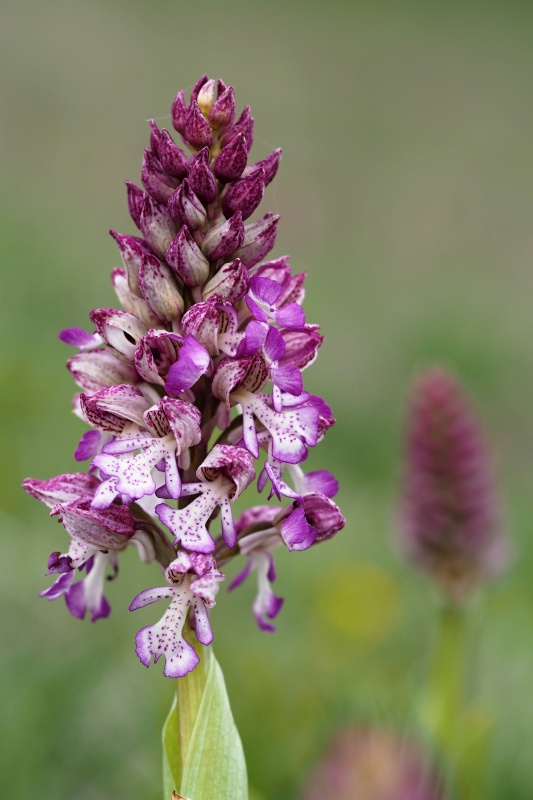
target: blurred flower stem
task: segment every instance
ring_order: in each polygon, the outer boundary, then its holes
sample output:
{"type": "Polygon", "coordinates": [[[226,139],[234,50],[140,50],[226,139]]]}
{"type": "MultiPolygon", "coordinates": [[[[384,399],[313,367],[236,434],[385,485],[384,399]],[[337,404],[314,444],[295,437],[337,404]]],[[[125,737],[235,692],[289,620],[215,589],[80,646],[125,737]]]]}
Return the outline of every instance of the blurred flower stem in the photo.
{"type": "Polygon", "coordinates": [[[464,689],[464,654],[466,634],[466,617],[464,609],[445,603],[440,610],[435,648],[429,674],[427,692],[424,711],[424,720],[436,744],[446,751],[456,739],[458,723],[462,713],[464,689]]]}
{"type": "Polygon", "coordinates": [[[447,603],[441,606],[438,622],[436,639],[422,711],[424,728],[444,758],[450,770],[453,785],[459,800],[477,800],[485,797],[486,771],[490,743],[491,723],[487,717],[475,709],[467,707],[465,688],[466,655],[468,631],[468,608],[447,603]]]}

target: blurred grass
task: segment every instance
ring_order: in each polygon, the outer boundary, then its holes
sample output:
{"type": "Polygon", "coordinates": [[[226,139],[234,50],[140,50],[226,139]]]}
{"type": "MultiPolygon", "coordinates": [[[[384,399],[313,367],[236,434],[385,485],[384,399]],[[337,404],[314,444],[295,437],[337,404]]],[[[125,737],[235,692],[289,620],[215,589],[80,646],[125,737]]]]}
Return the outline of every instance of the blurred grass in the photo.
{"type": "Polygon", "coordinates": [[[290,251],[295,270],[309,270],[306,312],[328,335],[320,358],[306,375],[306,388],[327,395],[339,421],[309,463],[334,469],[341,479],[340,503],[350,524],[334,541],[304,554],[281,554],[276,591],[287,598],[275,636],[259,635],[251,617],[252,586],[221,598],[214,612],[215,644],[246,750],[251,781],[265,800],[291,799],[331,733],[345,720],[381,722],[407,729],[414,721],[413,694],[424,676],[435,610],[427,589],[391,551],[403,399],[415,370],[440,360],[461,374],[491,432],[516,552],[513,572],[473,609],[470,687],[476,704],[495,719],[489,798],[530,799],[533,771],[527,747],[532,731],[533,516],[531,497],[533,439],[531,345],[533,170],[531,102],[533,7],[523,3],[240,3],[194,6],[168,2],[27,1],[5,5],[0,36],[0,145],[3,157],[0,227],[4,282],[0,300],[3,341],[0,376],[4,425],[0,480],[4,564],[1,675],[4,734],[0,762],[4,794],[18,799],[38,791],[41,799],[159,798],[159,731],[173,690],[157,669],[142,670],[133,653],[133,633],[144,622],[125,611],[132,596],[156,577],[129,555],[109,592],[115,613],[94,627],[69,618],[62,604],[38,601],[47,554],[64,543],[64,535],[19,488],[23,476],[46,477],[75,468],[72,453],[83,427],[69,412],[72,385],[57,331],[69,325],[86,325],[91,308],[115,303],[107,275],[119,259],[107,228],[130,231],[122,180],[137,179],[150,115],[166,124],[173,94],[207,71],[235,85],[239,104],[251,103],[256,122],[255,159],[282,145],[285,158],[261,208],[282,213],[276,255],[290,251]],[[384,626],[382,634],[365,638],[355,620],[367,617],[384,626]],[[398,618],[387,617],[383,591],[398,599],[398,618]],[[353,588],[346,576],[347,564],[354,564],[353,588]]]}

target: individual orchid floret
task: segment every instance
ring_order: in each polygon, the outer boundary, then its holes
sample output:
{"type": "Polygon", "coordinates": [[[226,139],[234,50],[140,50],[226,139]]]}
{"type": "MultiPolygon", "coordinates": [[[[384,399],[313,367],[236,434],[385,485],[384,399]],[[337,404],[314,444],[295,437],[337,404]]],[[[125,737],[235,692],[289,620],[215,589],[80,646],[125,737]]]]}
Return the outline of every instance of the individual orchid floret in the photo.
{"type": "Polygon", "coordinates": [[[262,424],[270,436],[273,457],[279,461],[296,464],[305,459],[308,446],[314,447],[318,439],[318,431],[319,413],[316,407],[302,403],[296,406],[277,411],[272,407],[269,396],[261,394],[256,395],[243,389],[239,389],[230,396],[232,401],[241,405],[243,416],[243,436],[246,447],[255,458],[259,458],[259,443],[254,417],[262,424]]]}
{"type": "Polygon", "coordinates": [[[244,333],[238,331],[238,314],[231,302],[227,301],[222,296],[215,295],[210,300],[194,304],[185,315],[182,320],[182,329],[185,334],[193,336],[207,351],[212,356],[216,356],[221,352],[231,355],[235,355],[244,337],[244,333]]]}
{"type": "Polygon", "coordinates": [[[85,353],[78,353],[67,360],[67,366],[75,382],[87,393],[92,394],[104,388],[126,383],[134,384],[139,382],[139,376],[133,366],[118,359],[106,350],[100,349],[85,353]]]}
{"type": "Polygon", "coordinates": [[[254,481],[256,475],[252,458],[244,448],[231,445],[215,445],[196,472],[199,482],[182,485],[182,496],[200,495],[183,509],[174,509],[163,503],[156,507],[156,512],[161,520],[175,536],[175,545],[178,541],[186,548],[197,552],[210,553],[215,549],[215,543],[208,530],[207,525],[214,511],[219,507],[221,512],[222,536],[227,547],[231,549],[235,544],[237,535],[230,504],[254,481]]]}
{"type": "Polygon", "coordinates": [[[305,315],[299,303],[295,302],[287,303],[279,300],[284,287],[276,281],[266,277],[255,276],[251,278],[249,294],[246,298],[246,302],[253,317],[261,323],[275,323],[278,327],[301,330],[305,327],[305,315]]]}
{"type": "Polygon", "coordinates": [[[313,545],[332,537],[344,527],[346,521],[339,509],[331,499],[319,493],[311,493],[301,497],[296,497],[291,504],[281,510],[271,506],[255,506],[244,512],[236,522],[239,552],[248,559],[246,566],[234,579],[229,586],[229,590],[235,589],[253,572],[257,572],[258,592],[253,605],[253,612],[260,629],[266,631],[275,631],[274,627],[268,620],[274,619],[282,608],[283,600],[274,594],[271,587],[276,575],[272,551],[283,544],[291,551],[305,550],[313,545]]]}
{"type": "Polygon", "coordinates": [[[59,476],[47,482],[25,481],[25,489],[48,505],[54,497],[65,499],[52,507],[51,515],[57,515],[70,536],[70,545],[67,553],[53,552],[48,561],[48,574],[60,573],[52,587],[41,592],[41,596],[51,600],[64,596],[68,609],[75,616],[82,619],[89,610],[92,622],[109,615],[111,609],[104,593],[105,576],[108,565],[116,572],[116,554],[123,550],[137,534],[136,523],[129,509],[123,506],[115,506],[103,512],[92,509],[91,498],[97,487],[98,480],[92,476],[75,474],[59,476]],[[77,569],[85,569],[87,574],[83,580],[74,582],[77,569]]]}
{"type": "Polygon", "coordinates": [[[213,277],[204,286],[202,290],[202,300],[206,301],[215,295],[222,297],[230,303],[234,304],[246,294],[249,284],[249,279],[247,270],[239,259],[236,259],[223,265],[213,277]]]}
{"type": "Polygon", "coordinates": [[[181,480],[177,458],[184,457],[190,447],[198,443],[201,437],[200,425],[201,415],[197,408],[187,401],[166,397],[157,404],[144,412],[142,420],[143,431],[136,435],[131,433],[123,438],[117,438],[105,445],[101,454],[93,459],[93,467],[97,467],[104,478],[93,498],[92,505],[96,508],[108,508],[117,496],[130,503],[155,492],[157,487],[152,472],[161,462],[164,466],[165,484],[168,496],[177,499],[181,493],[181,480]]]}
{"type": "Polygon", "coordinates": [[[239,249],[235,254],[243,263],[246,267],[250,268],[259,263],[273,249],[276,239],[279,216],[268,213],[263,218],[244,227],[244,236],[242,244],[239,249]]]}
{"type": "Polygon", "coordinates": [[[134,315],[120,310],[109,308],[103,308],[92,311],[90,316],[108,351],[118,359],[127,363],[133,363],[135,352],[139,342],[149,329],[134,315]]]}
{"type": "Polygon", "coordinates": [[[215,598],[219,588],[219,583],[225,577],[217,568],[213,557],[196,553],[189,554],[183,551],[178,551],[177,558],[170,563],[165,573],[168,585],[145,590],[135,597],[130,606],[131,612],[161,599],[171,599],[170,605],[160,621],[154,625],[144,627],[136,634],[136,652],[142,664],[149,668],[153,655],[155,664],[163,654],[165,658],[164,675],[173,678],[182,677],[194,669],[200,660],[194,649],[183,637],[183,628],[190,610],[192,609],[194,627],[198,641],[206,646],[211,643],[213,636],[207,609],[215,605],[215,598]]]}
{"type": "Polygon", "coordinates": [[[452,602],[460,602],[479,584],[502,569],[507,561],[508,547],[502,530],[498,505],[495,496],[490,460],[478,424],[456,379],[440,368],[434,368],[419,377],[415,384],[409,404],[405,440],[405,464],[404,487],[401,508],[401,544],[410,560],[434,578],[452,602]]]}
{"type": "Polygon", "coordinates": [[[166,259],[179,277],[187,286],[194,287],[202,285],[207,279],[209,272],[209,262],[203,254],[186,226],[183,226],[181,230],[178,234],[172,241],[169,246],[166,253],[166,259]]]}
{"type": "Polygon", "coordinates": [[[99,484],[98,478],[94,475],[83,473],[69,473],[60,475],[46,481],[38,479],[25,479],[22,485],[26,492],[46,505],[50,508],[54,508],[61,503],[66,503],[84,497],[92,498],[99,484]]]}
{"type": "Polygon", "coordinates": [[[152,250],[159,258],[164,259],[169,246],[177,232],[176,224],[170,215],[165,204],[158,203],[148,194],[144,201],[143,209],[141,215],[141,231],[146,241],[152,250]]]}

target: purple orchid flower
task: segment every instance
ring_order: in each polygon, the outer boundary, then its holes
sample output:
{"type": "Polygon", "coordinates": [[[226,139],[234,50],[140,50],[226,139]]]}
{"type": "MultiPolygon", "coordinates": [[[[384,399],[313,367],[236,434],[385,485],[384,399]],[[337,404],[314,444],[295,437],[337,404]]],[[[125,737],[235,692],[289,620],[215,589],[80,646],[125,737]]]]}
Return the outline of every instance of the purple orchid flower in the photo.
{"type": "Polygon", "coordinates": [[[145,590],[136,596],[130,606],[131,612],[161,599],[172,599],[169,607],[159,622],[154,625],[142,628],[136,635],[136,651],[141,663],[148,667],[153,654],[155,664],[163,654],[165,658],[164,676],[176,678],[184,676],[198,664],[199,658],[194,649],[181,635],[190,609],[194,616],[194,627],[199,643],[206,645],[211,643],[213,636],[207,609],[214,606],[219,583],[225,576],[217,569],[215,559],[210,556],[197,553],[188,554],[184,551],[178,551],[177,557],[168,567],[164,573],[169,585],[145,590]]]}
{"type": "Polygon", "coordinates": [[[259,588],[252,610],[261,629],[270,631],[283,602],[272,590],[275,573],[273,551],[281,545],[296,553],[333,536],[346,522],[333,499],[339,486],[331,473],[321,469],[305,473],[301,465],[335,421],[327,403],[304,390],[303,371],[313,363],[324,338],[315,324],[308,323],[303,309],[305,272],[293,275],[287,256],[266,260],[276,241],[279,217],[271,213],[252,219],[280,165],[281,149],[249,163],[255,123],[248,105],[238,114],[233,87],[203,75],[187,97],[179,91],[172,104],[171,120],[182,141],[150,120],[149,144],[142,158],[140,182],[126,182],[128,207],[136,234],[112,232],[123,263],[110,273],[119,308],[103,307],[90,312],[94,333],[73,326],[60,333],[60,339],[79,350],[66,363],[79,390],[73,401],[74,412],[87,426],[75,450],[75,460],[90,462],[87,473],[65,474],[47,481],[28,479],[23,488],[50,508],[70,534],[69,550],[51,554],[47,571],[57,579],[42,595],[49,599],[64,597],[71,614],[95,620],[108,615],[111,607],[103,592],[105,575],[116,571],[118,555],[129,545],[136,546],[143,561],[158,561],[168,585],[143,591],[131,602],[132,611],[164,597],[171,602],[161,621],[138,631],[136,653],[145,666],[165,655],[165,676],[185,676],[198,662],[198,655],[183,636],[184,624],[192,625],[201,644],[213,639],[208,614],[223,576],[218,567],[241,555],[246,563],[230,589],[255,572],[259,588]],[[248,509],[234,522],[233,506],[259,474],[258,489],[271,485],[267,505],[248,509]]]}

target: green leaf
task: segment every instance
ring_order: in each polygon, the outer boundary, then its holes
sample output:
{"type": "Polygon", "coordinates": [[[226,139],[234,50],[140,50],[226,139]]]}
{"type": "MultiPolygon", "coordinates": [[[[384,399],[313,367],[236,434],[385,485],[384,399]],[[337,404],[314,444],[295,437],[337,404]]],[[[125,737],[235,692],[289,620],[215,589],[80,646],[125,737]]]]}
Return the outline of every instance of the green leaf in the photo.
{"type": "Polygon", "coordinates": [[[164,792],[163,796],[165,800],[169,800],[175,787],[180,784],[179,732],[178,709],[177,692],[175,692],[173,702],[169,714],[164,724],[162,733],[163,749],[163,780],[164,792]]]}
{"type": "MultiPolygon", "coordinates": [[[[191,800],[248,800],[247,774],[241,741],[231,711],[222,671],[210,648],[203,648],[194,641],[195,649],[199,648],[200,662],[196,668],[186,676],[176,681],[176,696],[163,729],[163,768],[165,800],[170,800],[173,790],[191,800]]],[[[186,638],[192,639],[192,632],[185,631],[186,638]]]]}

